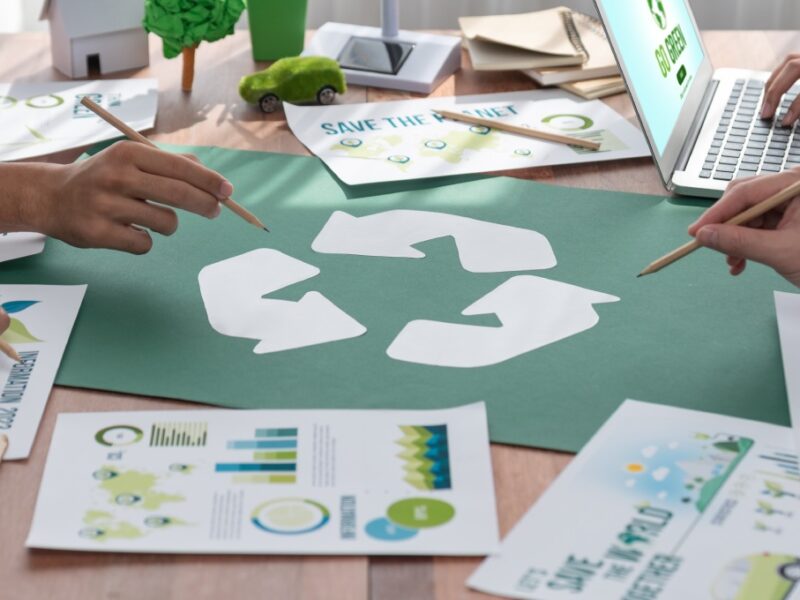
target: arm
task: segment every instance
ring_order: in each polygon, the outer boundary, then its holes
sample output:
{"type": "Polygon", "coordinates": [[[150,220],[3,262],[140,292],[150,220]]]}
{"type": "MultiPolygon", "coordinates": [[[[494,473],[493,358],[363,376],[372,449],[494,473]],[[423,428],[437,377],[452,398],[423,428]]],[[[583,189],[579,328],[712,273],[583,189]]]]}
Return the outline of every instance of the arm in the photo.
{"type": "Polygon", "coordinates": [[[173,154],[132,142],[119,142],[86,160],[67,165],[32,163],[0,164],[0,231],[36,231],[55,237],[75,246],[109,248],[140,254],[147,252],[153,244],[148,230],[170,236],[177,228],[177,216],[173,208],[179,208],[214,219],[220,212],[220,201],[233,193],[232,185],[219,174],[204,167],[191,157],[173,154]]]}

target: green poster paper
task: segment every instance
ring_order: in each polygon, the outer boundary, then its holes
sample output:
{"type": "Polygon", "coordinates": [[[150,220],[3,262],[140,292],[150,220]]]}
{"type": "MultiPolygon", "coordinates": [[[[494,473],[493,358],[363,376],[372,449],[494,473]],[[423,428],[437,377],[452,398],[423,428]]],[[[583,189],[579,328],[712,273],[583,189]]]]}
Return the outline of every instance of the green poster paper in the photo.
{"type": "Polygon", "coordinates": [[[788,425],[789,421],[772,292],[793,288],[768,269],[752,264],[739,279],[728,276],[723,257],[704,249],[655,275],[640,279],[634,276],[649,262],[687,240],[686,228],[702,211],[703,204],[680,203],[653,196],[562,188],[502,176],[407,182],[401,192],[396,185],[342,188],[316,158],[199,147],[169,147],[194,154],[234,182],[236,200],[258,215],[273,231],[267,235],[226,211],[214,222],[182,213],[179,231],[169,240],[155,236],[155,248],[143,258],[102,250],[78,250],[51,239],[44,254],[0,265],[2,283],[90,284],[57,380],[57,384],[189,400],[240,408],[435,408],[487,401],[492,441],[577,451],[626,397],[788,425]],[[559,263],[555,268],[527,273],[618,296],[620,302],[595,305],[601,321],[589,330],[494,366],[470,369],[427,366],[389,359],[386,349],[409,320],[428,319],[478,325],[500,325],[494,315],[461,316],[462,310],[517,273],[475,274],[462,269],[452,239],[442,238],[418,245],[427,258],[407,259],[316,254],[309,246],[335,209],[359,216],[396,208],[446,212],[535,230],[548,237],[559,263]],[[269,296],[295,301],[309,291],[317,290],[367,328],[365,336],[273,354],[253,354],[254,340],[222,336],[210,328],[196,278],[203,266],[262,247],[272,247],[321,269],[319,275],[269,296]]]}

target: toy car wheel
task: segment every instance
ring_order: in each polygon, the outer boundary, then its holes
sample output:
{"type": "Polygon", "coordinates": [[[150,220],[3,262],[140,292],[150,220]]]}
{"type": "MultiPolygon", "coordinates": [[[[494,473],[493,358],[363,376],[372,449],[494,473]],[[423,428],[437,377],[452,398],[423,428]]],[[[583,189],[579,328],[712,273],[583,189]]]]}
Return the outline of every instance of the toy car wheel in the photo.
{"type": "Polygon", "coordinates": [[[319,104],[324,105],[329,105],[333,103],[336,96],[336,90],[331,86],[325,86],[319,90],[317,94],[317,100],[319,104]]]}
{"type": "Polygon", "coordinates": [[[271,113],[276,111],[280,106],[281,102],[279,98],[274,94],[268,93],[261,97],[259,101],[259,106],[261,110],[265,113],[271,113]]]}
{"type": "Polygon", "coordinates": [[[789,581],[796,582],[800,581],[800,562],[796,562],[783,565],[779,568],[779,574],[789,581]]]}

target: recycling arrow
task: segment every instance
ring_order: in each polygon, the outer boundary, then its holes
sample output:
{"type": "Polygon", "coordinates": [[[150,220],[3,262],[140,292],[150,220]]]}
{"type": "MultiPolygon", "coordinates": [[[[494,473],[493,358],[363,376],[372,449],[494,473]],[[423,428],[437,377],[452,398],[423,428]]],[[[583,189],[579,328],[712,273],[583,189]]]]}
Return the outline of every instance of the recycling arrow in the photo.
{"type": "Polygon", "coordinates": [[[450,236],[454,238],[461,264],[468,271],[478,273],[504,272],[551,268],[556,265],[556,258],[546,237],[536,231],[488,222],[445,213],[401,209],[382,212],[362,217],[356,217],[342,211],[335,211],[312,243],[312,249],[318,253],[408,258],[422,258],[426,255],[412,246],[433,239],[450,236]]]}
{"type": "Polygon", "coordinates": [[[223,335],[261,340],[254,348],[255,353],[270,353],[361,336],[367,329],[317,291],[308,292],[297,302],[265,298],[261,297],[320,274],[318,268],[273,249],[262,248],[206,266],[200,272],[198,278],[202,297],[211,326],[223,335]]]}
{"type": "Polygon", "coordinates": [[[502,325],[498,327],[469,325],[426,320],[415,320],[407,324],[387,349],[387,354],[393,359],[422,364],[465,368],[486,366],[499,363],[591,328],[600,321],[592,304],[616,302],[620,298],[565,283],[529,275],[520,275],[509,279],[464,310],[463,315],[496,314],[502,325]]]}

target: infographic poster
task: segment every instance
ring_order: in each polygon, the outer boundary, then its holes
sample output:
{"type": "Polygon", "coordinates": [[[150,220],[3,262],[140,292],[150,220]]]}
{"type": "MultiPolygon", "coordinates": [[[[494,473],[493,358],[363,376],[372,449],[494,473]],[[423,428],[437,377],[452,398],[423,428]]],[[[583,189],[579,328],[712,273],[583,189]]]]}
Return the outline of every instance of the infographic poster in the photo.
{"type": "Polygon", "coordinates": [[[9,447],[3,459],[22,459],[28,456],[57,372],[86,290],[86,286],[24,285],[0,285],[0,307],[9,315],[10,325],[0,336],[16,350],[22,360],[17,362],[0,353],[0,433],[9,437],[9,447]]]}
{"type": "Polygon", "coordinates": [[[138,131],[152,128],[155,123],[158,95],[158,88],[156,79],[127,79],[123,80],[74,81],[35,83],[21,82],[0,83],[0,161],[10,161],[44,155],[119,137],[119,131],[101,119],[80,103],[84,95],[138,131]]]}
{"type": "Polygon", "coordinates": [[[344,182],[353,185],[564,164],[602,161],[649,156],[648,146],[640,130],[601,101],[577,102],[568,93],[558,90],[539,90],[509,93],[316,107],[285,105],[287,121],[294,134],[344,182]],[[599,142],[602,148],[598,151],[512,134],[487,127],[449,120],[437,115],[436,110],[448,110],[599,142]]]}
{"type": "Polygon", "coordinates": [[[515,598],[543,600],[584,598],[594,600],[690,599],[736,600],[797,598],[800,584],[800,468],[791,429],[747,420],[627,400],[502,542],[500,553],[487,559],[467,582],[472,588],[515,598]]]}
{"type": "Polygon", "coordinates": [[[27,544],[31,547],[97,551],[187,553],[484,555],[496,550],[498,538],[485,406],[481,403],[453,409],[433,411],[333,410],[217,410],[68,414],[59,414],[27,544]]]}

